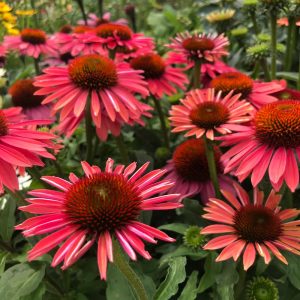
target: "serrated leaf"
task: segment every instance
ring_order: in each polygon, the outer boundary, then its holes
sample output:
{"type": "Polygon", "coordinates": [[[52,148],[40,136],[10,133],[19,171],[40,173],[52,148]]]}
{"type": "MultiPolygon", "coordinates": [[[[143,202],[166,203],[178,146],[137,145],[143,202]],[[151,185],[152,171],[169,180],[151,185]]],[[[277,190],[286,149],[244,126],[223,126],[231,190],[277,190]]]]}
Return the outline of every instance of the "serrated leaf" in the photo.
{"type": "Polygon", "coordinates": [[[169,260],[171,258],[183,256],[188,256],[193,259],[196,260],[202,259],[208,255],[208,252],[200,249],[196,249],[196,250],[190,248],[183,245],[180,245],[177,249],[164,255],[161,259],[162,262],[169,260]]]}
{"type": "Polygon", "coordinates": [[[159,227],[159,229],[163,230],[167,230],[179,233],[183,235],[188,227],[189,227],[189,225],[180,223],[173,223],[169,224],[166,224],[159,227]]]}
{"type": "Polygon", "coordinates": [[[187,261],[185,257],[177,257],[169,260],[169,268],[165,279],[158,288],[154,297],[155,300],[167,300],[177,293],[179,284],[183,282],[185,280],[186,276],[185,266],[187,261]]]}
{"type": "Polygon", "coordinates": [[[215,282],[216,280],[216,276],[220,271],[222,267],[222,264],[220,263],[215,262],[215,258],[217,257],[217,254],[213,252],[210,252],[206,259],[204,266],[205,274],[201,277],[200,282],[198,288],[198,292],[201,293],[212,286],[215,282]]]}
{"type": "Polygon", "coordinates": [[[5,201],[3,209],[0,212],[0,234],[2,238],[5,242],[10,242],[12,235],[14,231],[15,219],[16,201],[15,199],[11,197],[6,197],[8,198],[2,198],[2,201],[5,201]]]}
{"type": "Polygon", "coordinates": [[[45,266],[43,266],[38,269],[33,269],[30,265],[26,264],[18,264],[6,270],[3,274],[0,279],[0,300],[19,300],[20,298],[30,294],[31,293],[36,290],[43,278],[45,273],[45,266]]]}
{"type": "Polygon", "coordinates": [[[178,300],[192,300],[196,299],[198,291],[197,291],[198,273],[197,271],[193,271],[188,280],[178,300]]]}

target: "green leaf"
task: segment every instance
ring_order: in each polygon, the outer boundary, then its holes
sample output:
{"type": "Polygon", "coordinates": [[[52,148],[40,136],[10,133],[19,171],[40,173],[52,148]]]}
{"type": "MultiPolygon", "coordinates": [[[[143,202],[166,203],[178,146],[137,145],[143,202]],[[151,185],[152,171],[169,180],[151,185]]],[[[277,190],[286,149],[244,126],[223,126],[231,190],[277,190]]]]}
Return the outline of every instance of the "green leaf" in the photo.
{"type": "Polygon", "coordinates": [[[188,256],[193,259],[196,260],[202,259],[208,255],[208,252],[200,249],[195,250],[185,246],[186,245],[180,245],[177,249],[164,255],[161,259],[162,263],[163,263],[171,258],[182,256],[188,256]]]}
{"type": "Polygon", "coordinates": [[[197,271],[193,271],[188,280],[178,300],[192,300],[196,299],[197,295],[197,287],[198,277],[198,273],[197,271]]]}
{"type": "Polygon", "coordinates": [[[234,300],[234,285],[238,282],[239,278],[238,272],[236,270],[236,266],[235,262],[231,261],[227,261],[223,263],[223,267],[221,272],[217,275],[216,274],[217,290],[221,300],[234,300]]]}
{"type": "Polygon", "coordinates": [[[5,242],[10,242],[13,232],[14,232],[15,218],[16,201],[14,198],[10,197],[3,197],[1,200],[1,205],[3,208],[0,212],[0,234],[2,238],[5,242]]]}
{"type": "Polygon", "coordinates": [[[18,264],[6,270],[3,274],[0,279],[0,300],[18,300],[22,297],[26,296],[30,294],[37,289],[45,274],[45,265],[37,269],[32,268],[29,264],[18,264]]]}
{"type": "Polygon", "coordinates": [[[299,256],[293,255],[295,254],[286,253],[286,257],[288,261],[287,270],[288,271],[287,275],[289,280],[296,289],[300,290],[300,260],[299,256]]]}
{"type": "Polygon", "coordinates": [[[157,290],[154,299],[157,300],[167,300],[177,293],[179,284],[183,282],[185,280],[186,276],[185,266],[187,261],[186,262],[186,257],[178,257],[170,259],[169,263],[169,267],[166,278],[165,279],[160,285],[157,290]]]}
{"type": "Polygon", "coordinates": [[[163,230],[167,230],[179,233],[183,235],[188,227],[189,227],[189,225],[180,223],[170,223],[172,224],[168,224],[160,226],[159,229],[163,230]]]}
{"type": "Polygon", "coordinates": [[[20,300],[42,300],[44,299],[44,295],[46,291],[46,285],[42,282],[41,282],[37,289],[36,289],[31,293],[29,295],[20,297],[20,300]]]}
{"type": "Polygon", "coordinates": [[[10,254],[6,252],[1,252],[0,255],[0,278],[3,273],[5,269],[6,262],[7,256],[10,254]]]}
{"type": "Polygon", "coordinates": [[[298,72],[278,72],[277,75],[279,77],[281,77],[285,79],[297,82],[298,80],[298,72]]]}
{"type": "Polygon", "coordinates": [[[215,262],[217,255],[215,252],[210,252],[206,259],[204,266],[205,274],[201,277],[200,282],[198,288],[198,292],[201,293],[208,289],[209,288],[215,283],[216,279],[216,274],[219,274],[222,267],[222,263],[215,262]]]}

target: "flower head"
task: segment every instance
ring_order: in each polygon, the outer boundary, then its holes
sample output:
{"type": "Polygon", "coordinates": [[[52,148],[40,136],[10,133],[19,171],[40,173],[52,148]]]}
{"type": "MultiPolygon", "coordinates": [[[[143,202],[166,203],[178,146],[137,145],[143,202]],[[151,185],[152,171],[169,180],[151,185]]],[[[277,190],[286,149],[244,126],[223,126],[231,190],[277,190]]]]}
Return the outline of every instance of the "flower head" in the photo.
{"type": "Polygon", "coordinates": [[[300,160],[300,102],[295,100],[282,100],[263,106],[256,112],[253,122],[246,126],[242,126],[234,133],[225,137],[220,137],[223,146],[232,146],[231,150],[224,154],[222,159],[227,160],[225,168],[225,172],[232,172],[242,181],[251,174],[251,181],[254,187],[260,182],[268,169],[269,178],[274,189],[279,190],[285,180],[288,187],[294,192],[299,183],[299,172],[296,157],[296,152],[300,160]]]}
{"type": "Polygon", "coordinates": [[[164,94],[171,95],[177,92],[175,86],[177,86],[182,90],[186,89],[185,85],[188,83],[188,79],[181,69],[170,66],[162,57],[157,54],[153,53],[149,53],[135,57],[130,61],[130,65],[133,69],[145,71],[143,74],[148,84],[149,88],[151,94],[160,99],[164,94]]]}
{"type": "Polygon", "coordinates": [[[189,136],[196,135],[197,139],[204,135],[213,141],[215,133],[226,134],[234,130],[237,123],[241,123],[249,121],[252,118],[249,114],[253,109],[251,105],[244,100],[240,100],[240,94],[233,95],[233,90],[224,97],[222,97],[222,92],[215,93],[215,89],[208,89],[204,90],[192,90],[185,98],[181,100],[181,105],[174,105],[171,107],[170,114],[171,126],[175,127],[171,132],[177,132],[188,131],[184,136],[189,136]]]}
{"type": "Polygon", "coordinates": [[[16,168],[21,173],[23,172],[25,167],[40,166],[44,165],[40,157],[55,159],[55,157],[46,150],[56,148],[52,141],[56,137],[52,134],[38,131],[37,130],[27,129],[28,126],[33,125],[42,125],[51,123],[51,121],[42,120],[34,121],[26,121],[24,116],[21,112],[21,108],[0,109],[0,192],[3,192],[3,186],[13,191],[18,189],[18,182],[16,172],[16,168]]]}
{"type": "Polygon", "coordinates": [[[218,10],[210,12],[206,17],[206,20],[210,23],[215,23],[224,22],[229,20],[232,19],[235,14],[235,10],[231,9],[221,9],[223,10],[218,10]]]}
{"type": "Polygon", "coordinates": [[[267,265],[271,260],[271,253],[284,263],[287,264],[286,260],[279,250],[280,249],[286,250],[298,255],[300,255],[298,250],[300,245],[296,237],[300,234],[299,221],[286,221],[299,215],[298,209],[289,209],[281,210],[279,206],[281,195],[277,194],[272,190],[265,202],[264,199],[264,193],[255,188],[253,202],[249,198],[248,193],[238,185],[234,184],[238,198],[229,192],[224,190],[220,190],[227,201],[211,198],[204,210],[208,212],[201,217],[215,222],[216,224],[205,227],[200,234],[222,234],[210,240],[204,247],[205,250],[212,250],[224,248],[215,261],[223,261],[232,258],[236,261],[243,254],[243,261],[244,269],[248,270],[254,263],[257,252],[263,259],[267,265]]]}
{"type": "Polygon", "coordinates": [[[149,163],[145,164],[135,172],[136,162],[128,166],[118,165],[114,168],[114,161],[108,158],[104,172],[98,166],[91,166],[85,162],[81,162],[85,176],[79,179],[75,174],[71,173],[68,181],[54,176],[44,176],[42,179],[49,184],[59,189],[59,191],[45,189],[32,191],[28,194],[38,198],[30,198],[26,200],[32,204],[19,209],[27,212],[36,213],[42,215],[27,220],[15,228],[24,230],[23,235],[30,236],[48,233],[52,233],[37,243],[29,253],[28,260],[33,260],[43,255],[64,241],[55,255],[52,262],[53,268],[63,262],[62,269],[66,269],[73,264],[90,249],[92,245],[98,242],[98,265],[101,278],[106,280],[107,261],[113,262],[113,249],[112,238],[117,240],[131,259],[136,260],[136,252],[147,259],[151,259],[151,255],[144,248],[143,240],[153,243],[158,239],[170,242],[174,240],[162,232],[148,225],[142,223],[137,219],[143,210],[165,210],[178,208],[182,206],[178,201],[178,194],[155,196],[158,192],[165,192],[174,184],[168,181],[159,179],[164,175],[164,170],[154,170],[144,175],[149,163]]]}
{"type": "Polygon", "coordinates": [[[201,234],[200,233],[200,232],[202,228],[197,226],[189,226],[184,233],[183,237],[184,243],[185,246],[196,250],[203,246],[207,241],[207,237],[201,234]]]}
{"type": "Polygon", "coordinates": [[[252,104],[257,107],[269,103],[277,101],[277,98],[270,95],[271,94],[283,90],[282,85],[275,81],[271,82],[257,82],[253,80],[248,76],[242,73],[238,72],[228,72],[220,75],[213,79],[210,83],[210,87],[214,88],[217,92],[221,91],[225,94],[229,93],[232,90],[234,90],[234,94],[242,93],[242,98],[248,100],[252,104]]]}
{"type": "Polygon", "coordinates": [[[116,64],[110,59],[104,56],[96,55],[88,55],[74,58],[67,67],[51,67],[44,69],[44,75],[36,77],[35,86],[42,88],[35,93],[37,95],[47,95],[43,102],[45,104],[56,101],[52,111],[57,112],[61,110],[60,118],[61,122],[66,121],[63,126],[65,133],[71,134],[76,128],[83,117],[87,102],[90,101],[90,111],[99,136],[104,136],[98,132],[105,130],[107,136],[108,127],[107,129],[105,119],[108,118],[111,124],[115,122],[122,123],[140,122],[141,115],[147,115],[147,111],[151,110],[150,106],[140,102],[134,97],[133,93],[138,93],[145,96],[149,93],[143,80],[141,75],[141,71],[133,70],[125,63],[116,64]]]}
{"type": "Polygon", "coordinates": [[[36,119],[40,120],[45,119],[51,119],[50,114],[50,106],[40,105],[44,98],[43,96],[33,95],[39,89],[33,85],[33,79],[19,79],[9,88],[8,92],[11,96],[11,99],[14,106],[18,106],[22,107],[25,114],[29,119],[36,119]]]}
{"type": "MultiPolygon", "coordinates": [[[[215,193],[210,177],[208,165],[206,156],[204,143],[202,139],[190,139],[178,145],[175,150],[172,158],[164,168],[167,170],[166,179],[174,181],[176,184],[169,190],[172,192],[181,194],[181,198],[183,198],[200,194],[202,202],[206,203],[210,197],[214,197],[215,193]]],[[[231,186],[233,181],[228,177],[223,174],[224,166],[220,160],[221,154],[220,150],[216,145],[214,148],[214,155],[218,177],[221,188],[228,190],[232,190],[231,186]]]]}
{"type": "Polygon", "coordinates": [[[10,50],[14,50],[18,51],[21,55],[25,55],[37,58],[42,54],[56,54],[57,48],[55,41],[47,37],[44,31],[38,29],[26,28],[21,31],[20,35],[16,36],[6,36],[4,40],[4,44],[6,48],[10,50]]]}
{"type": "Polygon", "coordinates": [[[192,34],[185,32],[186,33],[178,34],[173,40],[172,38],[172,43],[167,46],[173,50],[173,51],[179,53],[187,60],[201,60],[203,63],[208,62],[212,63],[224,56],[228,55],[226,48],[229,44],[228,39],[222,34],[218,36],[211,34],[192,34]]]}
{"type": "Polygon", "coordinates": [[[274,282],[268,278],[260,276],[261,277],[254,277],[251,281],[247,282],[246,289],[246,300],[279,300],[279,296],[278,289],[274,282]]]}

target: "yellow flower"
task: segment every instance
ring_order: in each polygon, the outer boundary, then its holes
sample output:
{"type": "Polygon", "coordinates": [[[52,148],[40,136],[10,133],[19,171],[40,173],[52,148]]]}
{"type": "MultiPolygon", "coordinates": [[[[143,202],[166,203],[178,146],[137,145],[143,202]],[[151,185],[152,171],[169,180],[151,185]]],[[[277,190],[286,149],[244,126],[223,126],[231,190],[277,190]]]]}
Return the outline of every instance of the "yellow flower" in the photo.
{"type": "Polygon", "coordinates": [[[18,29],[14,28],[10,28],[8,29],[7,30],[8,34],[11,35],[19,35],[20,33],[20,31],[18,29]]]}
{"type": "Polygon", "coordinates": [[[0,2],[0,13],[4,13],[8,12],[12,10],[12,8],[4,2],[0,2]]]}
{"type": "Polygon", "coordinates": [[[13,15],[10,13],[5,13],[1,16],[3,21],[8,23],[12,23],[15,24],[17,20],[17,17],[13,15]]]}
{"type": "Polygon", "coordinates": [[[221,10],[217,10],[210,13],[206,16],[207,21],[211,23],[222,22],[226,21],[230,19],[234,16],[235,12],[235,10],[231,9],[223,9],[221,10]]]}
{"type": "Polygon", "coordinates": [[[37,13],[37,11],[32,9],[27,9],[29,10],[16,10],[16,15],[27,16],[31,16],[37,13]]]}

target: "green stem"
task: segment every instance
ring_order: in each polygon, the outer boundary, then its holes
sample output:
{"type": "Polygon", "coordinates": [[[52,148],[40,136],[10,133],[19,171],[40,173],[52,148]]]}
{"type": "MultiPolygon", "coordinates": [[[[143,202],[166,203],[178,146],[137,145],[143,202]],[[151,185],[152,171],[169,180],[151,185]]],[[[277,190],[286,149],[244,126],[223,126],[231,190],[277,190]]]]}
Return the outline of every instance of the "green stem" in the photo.
{"type": "Polygon", "coordinates": [[[87,24],[87,17],[85,12],[84,5],[82,0],[76,0],[76,2],[77,2],[83,17],[85,24],[86,26],[87,24]]]}
{"type": "Polygon", "coordinates": [[[241,261],[238,265],[238,270],[237,270],[239,274],[239,279],[235,287],[235,299],[243,299],[244,290],[245,288],[246,272],[243,268],[243,265],[241,261]]]}
{"type": "Polygon", "coordinates": [[[118,146],[122,160],[122,161],[125,165],[129,163],[129,157],[128,150],[124,142],[124,140],[121,132],[120,135],[115,137],[117,146],[118,146]]]}
{"type": "Polygon", "coordinates": [[[92,119],[90,111],[91,101],[90,97],[88,97],[88,98],[85,110],[85,123],[86,137],[87,151],[86,155],[86,159],[88,163],[92,163],[92,159],[93,143],[93,132],[92,119]]]}
{"type": "Polygon", "coordinates": [[[31,177],[33,179],[40,183],[40,184],[44,186],[48,186],[45,182],[41,180],[42,175],[41,174],[39,170],[35,167],[31,167],[33,168],[27,169],[26,170],[31,177]]]}
{"type": "Polygon", "coordinates": [[[251,77],[254,79],[256,79],[258,77],[260,69],[260,63],[257,61],[255,64],[251,77]]]}
{"type": "Polygon", "coordinates": [[[62,298],[64,297],[64,292],[60,286],[46,273],[45,275],[45,279],[48,285],[52,287],[51,288],[55,291],[55,295],[56,294],[62,298]]]}
{"type": "Polygon", "coordinates": [[[221,197],[220,189],[218,179],[218,177],[216,165],[214,153],[213,142],[210,140],[204,135],[203,137],[205,148],[207,161],[209,170],[210,178],[214,187],[216,197],[219,198],[221,197]]]}
{"type": "Polygon", "coordinates": [[[271,81],[271,76],[269,71],[267,62],[265,58],[264,58],[260,60],[260,64],[263,70],[264,74],[265,81],[271,81]]]}
{"type": "Polygon", "coordinates": [[[39,60],[39,56],[38,58],[34,58],[34,64],[36,75],[40,75],[39,60]]]}
{"type": "MultiPolygon", "coordinates": [[[[34,25],[37,29],[38,27],[38,15],[37,13],[33,15],[34,25]]],[[[30,0],[31,6],[33,10],[36,10],[35,4],[35,0],[30,0]]]]}
{"type": "Polygon", "coordinates": [[[64,177],[64,174],[62,169],[60,165],[57,161],[58,160],[52,160],[53,165],[55,168],[57,172],[57,175],[61,176],[59,177],[64,177]]]}
{"type": "Polygon", "coordinates": [[[259,35],[259,31],[260,33],[259,28],[257,22],[256,16],[254,11],[251,11],[250,14],[251,19],[253,24],[253,28],[256,35],[259,35]]]}
{"type": "Polygon", "coordinates": [[[165,115],[164,114],[159,100],[154,96],[152,97],[155,105],[156,110],[158,114],[160,120],[162,133],[163,135],[164,143],[166,148],[170,149],[169,133],[168,132],[165,119],[165,115]]]}
{"type": "Polygon", "coordinates": [[[117,241],[113,240],[114,258],[114,263],[120,271],[126,278],[128,282],[133,290],[138,300],[148,300],[148,297],[145,289],[141,281],[137,275],[134,271],[130,266],[123,254],[119,245],[117,241]]]}
{"type": "Polygon", "coordinates": [[[276,77],[276,65],[277,47],[277,16],[275,12],[271,11],[270,14],[271,32],[271,78],[273,81],[276,77]]]}
{"type": "Polygon", "coordinates": [[[195,59],[194,69],[193,84],[193,88],[196,89],[201,87],[200,76],[201,78],[201,62],[198,58],[196,61],[195,59]]]}
{"type": "Polygon", "coordinates": [[[98,0],[98,6],[100,18],[102,18],[104,10],[103,9],[103,0],[98,0]]]}
{"type": "Polygon", "coordinates": [[[295,18],[290,16],[289,21],[287,36],[287,38],[286,45],[287,43],[285,58],[284,63],[285,67],[284,71],[289,71],[290,67],[291,58],[292,52],[292,46],[293,42],[292,37],[294,35],[293,32],[296,28],[295,23],[295,18]]]}

